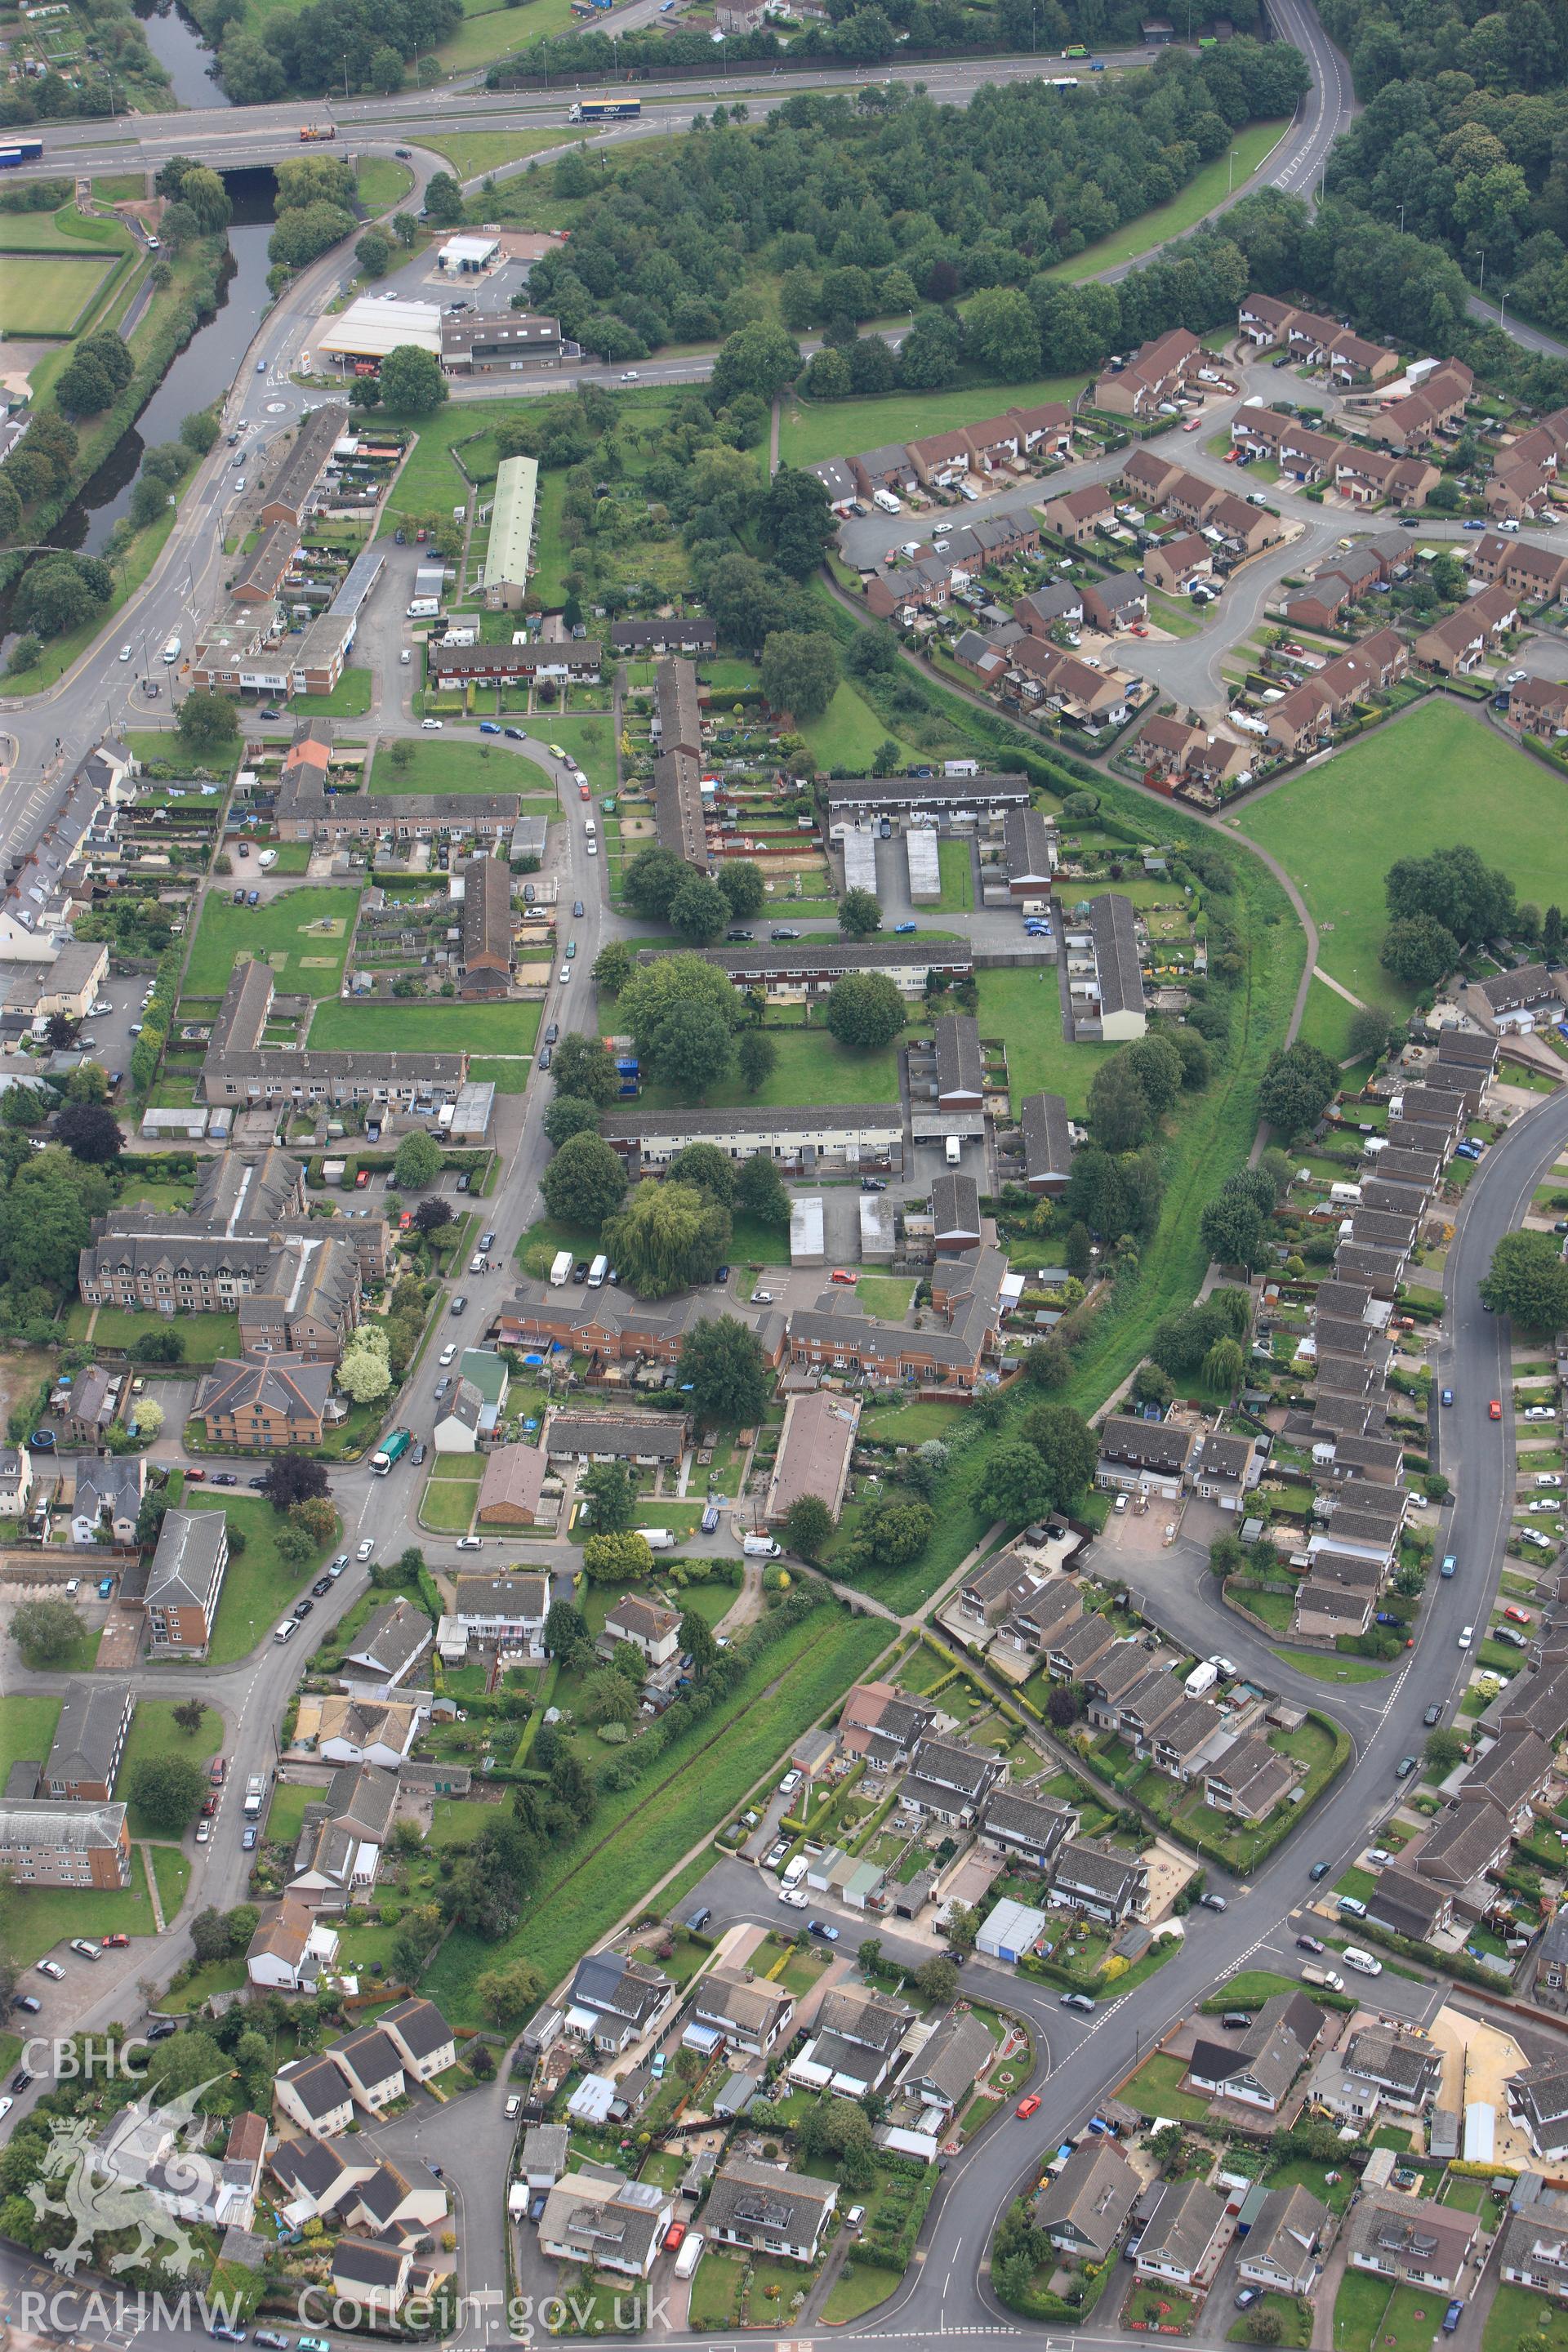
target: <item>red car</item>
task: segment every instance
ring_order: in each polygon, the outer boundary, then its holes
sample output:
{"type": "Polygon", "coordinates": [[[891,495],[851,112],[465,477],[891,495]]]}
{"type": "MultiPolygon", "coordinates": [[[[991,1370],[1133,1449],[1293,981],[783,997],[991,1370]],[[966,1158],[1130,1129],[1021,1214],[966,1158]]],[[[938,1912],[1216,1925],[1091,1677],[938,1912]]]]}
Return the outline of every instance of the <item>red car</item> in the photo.
{"type": "Polygon", "coordinates": [[[586,782],[579,784],[580,800],[585,802],[589,800],[591,796],[590,788],[586,782]]]}
{"type": "Polygon", "coordinates": [[[202,1816],[209,1819],[216,1813],[218,1802],[217,1795],[214,1793],[205,1799],[201,1808],[202,1816]]]}
{"type": "Polygon", "coordinates": [[[1489,1418],[1494,1422],[1500,1422],[1502,1416],[1501,1407],[1499,1400],[1494,1399],[1489,1402],[1489,1418]]]}
{"type": "Polygon", "coordinates": [[[833,1272],[830,1278],[833,1283],[852,1286],[858,1284],[858,1275],[857,1271],[837,1269],[833,1272]]]}
{"type": "Polygon", "coordinates": [[[104,1937],[101,1940],[101,1949],[129,1948],[130,1937],[122,1933],[116,1933],[104,1937]]]}
{"type": "Polygon", "coordinates": [[[356,1189],[367,1189],[371,1181],[370,1171],[362,1168],[357,1173],[355,1179],[356,1189]]]}
{"type": "Polygon", "coordinates": [[[209,1780],[214,1787],[220,1787],[224,1781],[226,1767],[225,1759],[220,1755],[212,1759],[209,1769],[209,1780]]]}
{"type": "Polygon", "coordinates": [[[687,2224],[679,2220],[671,2222],[665,2235],[664,2243],[665,2251],[673,2252],[679,2249],[687,2234],[687,2224]]]}
{"type": "Polygon", "coordinates": [[[195,1465],[185,1468],[184,1475],[187,1482],[201,1482],[205,1480],[207,1474],[205,1468],[195,1465]]]}
{"type": "Polygon", "coordinates": [[[1040,2095],[1032,2094],[1025,2097],[1019,2104],[1016,2111],[1017,2119],[1027,2119],[1037,2112],[1041,2105],[1040,2095]]]}
{"type": "Polygon", "coordinates": [[[1528,1625],[1532,1622],[1528,1613],[1518,1606],[1510,1604],[1505,1607],[1502,1613],[1507,1620],[1516,1624],[1528,1625]]]}

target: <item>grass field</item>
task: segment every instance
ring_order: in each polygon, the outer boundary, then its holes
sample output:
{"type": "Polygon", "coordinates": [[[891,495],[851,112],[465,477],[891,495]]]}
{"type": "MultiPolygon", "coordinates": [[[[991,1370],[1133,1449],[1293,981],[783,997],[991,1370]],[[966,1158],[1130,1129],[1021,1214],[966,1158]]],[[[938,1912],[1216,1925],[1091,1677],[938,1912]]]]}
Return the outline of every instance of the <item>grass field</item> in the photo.
{"type": "Polygon", "coordinates": [[[909,392],[873,398],[819,403],[796,400],[786,404],[781,425],[780,455],[784,463],[799,466],[983,420],[1010,408],[1076,399],[1086,381],[1082,375],[1042,378],[1026,384],[1008,386],[988,382],[929,394],[909,392]]]}
{"type": "Polygon", "coordinates": [[[373,215],[385,213],[400,203],[414,185],[414,175],[407,166],[391,158],[361,156],[356,163],[356,181],[360,200],[373,215]]]}
{"type": "Polygon", "coordinates": [[[0,251],[0,310],[9,336],[67,337],[98,295],[110,264],[107,257],[68,253],[54,246],[47,252],[18,254],[0,251]]]}
{"type": "Polygon", "coordinates": [[[562,127],[529,131],[444,134],[438,137],[421,136],[420,144],[446,156],[462,181],[478,178],[550,148],[558,148],[570,133],[562,127]]]}
{"type": "Polygon", "coordinates": [[[1395,859],[1467,842],[1514,879],[1521,899],[1560,904],[1568,891],[1568,843],[1554,787],[1544,768],[1498,736],[1477,713],[1437,696],[1252,805],[1239,828],[1278,857],[1295,879],[1321,929],[1319,963],[1357,996],[1407,1012],[1415,993],[1395,983],[1376,961],[1387,921],[1383,878],[1395,859]]]}
{"type": "Polygon", "coordinates": [[[352,889],[312,887],[289,890],[258,908],[234,907],[228,895],[218,890],[208,893],[184,977],[187,994],[222,996],[235,964],[247,954],[269,960],[280,992],[319,998],[337,995],[359,894],[352,889]]]}
{"type": "Polygon", "coordinates": [[[1442,2292],[1391,2285],[1388,2281],[1366,2273],[1347,2271],[1336,2294],[1333,2316],[1334,2352],[1430,2352],[1447,2298],[1442,2292]]]}
{"type": "MultiPolygon", "coordinates": [[[[237,1315],[196,1314],[179,1317],[180,1333],[184,1344],[184,1362],[208,1363],[220,1355],[238,1353],[239,1335],[237,1315]]],[[[170,1319],[157,1313],[100,1307],[92,1322],[93,1338],[106,1346],[130,1348],[142,1337],[168,1330],[170,1319]]],[[[77,1300],[68,1319],[68,1330],[79,1316],[83,1332],[94,1311],[77,1300]]]]}
{"type": "Polygon", "coordinates": [[[310,1785],[279,1781],[275,1785],[266,1821],[266,1838],[270,1843],[290,1842],[296,1839],[302,1826],[303,1811],[315,1793],[310,1785]]]}
{"type": "MultiPolygon", "coordinates": [[[[748,1094],[738,1076],[708,1090],[703,1098],[704,1108],[738,1108],[752,1103],[765,1106],[823,1104],[896,1103],[899,1098],[897,1045],[867,1053],[843,1048],[825,1030],[770,1032],[778,1051],[777,1065],[766,1083],[753,1094],[748,1094]]],[[[677,1108],[678,1098],[669,1088],[645,1087],[643,1099],[654,1108],[677,1108]]]]}
{"type": "MultiPolygon", "coordinates": [[[[136,1707],[125,1746],[119,1794],[128,1798],[134,1769],[148,1757],[173,1755],[203,1763],[221,1749],[224,1737],[223,1717],[216,1709],[210,1708],[195,1734],[184,1731],[173,1721],[176,1701],[142,1699],[136,1707]]],[[[133,1840],[168,1834],[142,1819],[134,1804],[130,1805],[127,1823],[133,1840]]]]}
{"type": "Polygon", "coordinates": [[[62,1703],[58,1696],[16,1695],[7,1696],[0,1709],[0,1786],[16,1763],[25,1759],[42,1765],[49,1752],[62,1703]]]}
{"type": "Polygon", "coordinates": [[[190,1857],[178,1847],[164,1843],[153,1843],[148,1848],[165,1926],[172,1926],[183,1905],[188,1886],[191,1869],[190,1857]]]}
{"type": "Polygon", "coordinates": [[[1284,125],[1275,121],[1251,124],[1237,134],[1229,152],[1235,165],[1224,155],[1202,169],[1173,198],[1125,224],[1113,234],[1085,247],[1079,255],[1048,269],[1045,275],[1076,281],[1097,276],[1111,267],[1135,258],[1164,241],[1184,234],[1221,203],[1231,187],[1240,188],[1279,139],[1284,125]]]}
{"type": "Polygon", "coordinates": [[[73,204],[53,212],[0,215],[0,250],[7,254],[25,252],[61,253],[79,259],[84,245],[119,252],[130,249],[130,234],[119,222],[78,214],[73,204]]]}
{"type": "Polygon", "coordinates": [[[586,776],[595,797],[610,793],[616,786],[616,748],[613,720],[608,713],[556,713],[541,709],[529,721],[530,733],[545,743],[557,742],[586,776]]]}
{"type": "Polygon", "coordinates": [[[1279,1648],[1273,1653],[1279,1659],[1315,1679],[1329,1683],[1354,1683],[1381,1679],[1390,1669],[1373,1661],[1355,1656],[1279,1648]]]}
{"type": "Polygon", "coordinates": [[[0,1930],[9,1957],[19,1969],[28,1969],[56,1945],[78,1936],[99,1942],[105,1935],[152,1936],[155,1927],[141,1849],[132,1848],[130,1885],[120,1890],[68,1888],[12,1888],[0,1894],[0,1930]]]}
{"type": "Polygon", "coordinates": [[[888,1626],[867,1618],[847,1620],[837,1607],[820,1606],[755,1660],[725,1706],[677,1738],[634,1789],[602,1798],[592,1822],[577,1840],[555,1853],[531,1894],[515,1936],[498,1947],[460,1929],[443,1943],[421,1988],[458,2023],[474,2020],[473,1985],[477,1975],[524,1951],[552,1984],[622,1912],[629,1885],[648,1886],[713,1831],[799,1733],[834,1703],[887,1646],[888,1626]]]}
{"type": "Polygon", "coordinates": [[[185,1508],[216,1508],[226,1511],[230,1530],[242,1529],[246,1540],[243,1557],[229,1560],[219,1600],[217,1621],[207,1663],[214,1666],[232,1664],[254,1649],[274,1628],[315,1578],[333,1545],[324,1547],[319,1556],[300,1568],[283,1561],[276,1549],[276,1533],[282,1521],[263,1498],[186,1492],[185,1508]]]}
{"type": "MultiPolygon", "coordinates": [[[[826,711],[818,719],[803,724],[799,730],[819,768],[868,772],[877,751],[889,737],[889,730],[850,684],[840,683],[826,711]]],[[[913,762],[920,755],[915,748],[894,737],[905,760],[913,762]]]]}
{"type": "Polygon", "coordinates": [[[485,1465],[477,1457],[437,1454],[420,1507],[421,1523],[433,1529],[460,1535],[468,1532],[485,1465]]]}
{"type": "Polygon", "coordinates": [[[336,685],[327,693],[300,693],[293,696],[289,708],[293,715],[355,718],[363,716],[370,710],[372,696],[372,674],[368,668],[350,667],[344,669],[336,685]]]}
{"type": "Polygon", "coordinates": [[[1062,1093],[1074,1118],[1081,1116],[1086,1107],[1089,1087],[1099,1066],[1117,1049],[1112,1045],[1085,1043],[1070,1044],[1063,1037],[1057,968],[1052,965],[1039,969],[986,970],[979,974],[981,1035],[1003,1038],[1006,1045],[1011,1097],[1016,1110],[1025,1096],[1044,1089],[1062,1093]]]}
{"type": "Polygon", "coordinates": [[[312,1021],[310,1042],[318,1048],[468,1052],[494,1057],[494,1077],[500,1092],[521,1093],[526,1084],[542,1012],[540,1003],[463,1004],[455,1002],[361,1005],[335,1000],[320,1007],[312,1021]]]}
{"type": "MultiPolygon", "coordinates": [[[[522,744],[492,739],[480,742],[455,737],[422,734],[401,742],[412,756],[400,767],[392,762],[389,744],[378,751],[372,767],[369,788],[373,793],[538,793],[549,788],[522,744]]],[[[537,738],[543,724],[542,717],[531,730],[537,738]]]]}

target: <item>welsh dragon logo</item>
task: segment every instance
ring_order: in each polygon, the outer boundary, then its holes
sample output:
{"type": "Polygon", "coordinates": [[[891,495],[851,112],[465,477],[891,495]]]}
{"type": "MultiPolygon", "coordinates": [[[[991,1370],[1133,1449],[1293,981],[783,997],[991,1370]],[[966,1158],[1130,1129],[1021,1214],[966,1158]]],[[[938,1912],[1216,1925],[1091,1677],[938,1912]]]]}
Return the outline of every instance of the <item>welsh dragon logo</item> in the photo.
{"type": "Polygon", "coordinates": [[[47,2252],[47,2259],[55,2269],[69,2276],[90,2255],[96,2237],[135,2231],[136,2243],[110,2256],[107,2268],[118,2275],[155,2259],[159,2266],[181,2277],[206,2267],[206,2257],[177,2209],[192,2199],[211,2213],[217,2169],[202,2147],[211,2122],[196,2114],[197,2103],[211,2084],[202,2084],[161,2107],[149,2094],[114,2116],[106,2137],[98,2137],[90,2116],[53,2118],[41,2177],[26,2191],[38,2219],[60,2219],[73,2225],[68,2243],[47,2252]]]}

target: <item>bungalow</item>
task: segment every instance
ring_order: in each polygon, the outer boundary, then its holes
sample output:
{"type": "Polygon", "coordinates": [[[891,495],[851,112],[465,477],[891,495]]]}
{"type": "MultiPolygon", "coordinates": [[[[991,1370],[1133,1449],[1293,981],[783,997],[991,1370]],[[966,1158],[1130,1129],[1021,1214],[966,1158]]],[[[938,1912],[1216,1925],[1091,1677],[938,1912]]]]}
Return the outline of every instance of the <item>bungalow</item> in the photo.
{"type": "Polygon", "coordinates": [[[1502,2279],[1558,2298],[1568,2297],[1568,2199],[1556,2191],[1545,2191],[1507,2220],[1500,2241],[1500,2269],[1502,2279]]]}
{"type": "Polygon", "coordinates": [[[1158,2278],[1183,2286],[1206,2285],[1212,2277],[1222,2249],[1221,2234],[1228,2216],[1225,2197],[1196,2179],[1163,2182],[1157,2192],[1153,2208],[1138,2241],[1135,2264],[1139,2276],[1158,2278]]]}
{"type": "Polygon", "coordinates": [[[375,1679],[389,1690],[403,1681],[433,1643],[433,1628],[426,1613],[407,1599],[400,1599],[374,1612],[356,1635],[350,1635],[352,1644],[343,1660],[344,1668],[375,1679]]]}
{"type": "Polygon", "coordinates": [[[1271,2114],[1279,2112],[1322,2032],[1327,2017],[1301,1992],[1286,1992],[1272,1996],[1257,2013],[1245,2035],[1213,2042],[1200,2034],[1188,2063],[1188,2075],[1194,2087],[1213,2097],[1227,2099],[1271,2114]]]}
{"type": "Polygon", "coordinates": [[[837,2184],[799,2175],[782,2166],[731,2159],[715,2175],[703,2212],[703,2227],[710,2241],[800,2263],[815,2261],[824,2229],[837,2201],[837,2184]]]}
{"type": "Polygon", "coordinates": [[[1114,2138],[1094,2137],[1080,2141],[1057,2172],[1046,2178],[1034,2201],[1033,2222],[1059,2252],[1098,2266],[1112,2252],[1142,2186],[1134,2168],[1114,2138]]]}
{"type": "Polygon", "coordinates": [[[1332,2234],[1332,2218],[1327,2206],[1300,2185],[1268,2191],[1237,2254],[1237,2273],[1246,2284],[1289,2295],[1310,2296],[1321,2271],[1321,2254],[1332,2234]]]}
{"type": "Polygon", "coordinates": [[[595,1461],[622,1460],[641,1467],[678,1466],[685,1452],[690,1424],[684,1416],[647,1412],[576,1413],[552,1412],[544,1433],[544,1444],[550,1457],[573,1460],[584,1467],[595,1461]]]}
{"type": "Polygon", "coordinates": [[[1549,2057],[1513,2074],[1507,2084],[1507,2100],[1511,2119],[1525,2129],[1536,2156],[1556,2165],[1568,2151],[1568,2063],[1560,2056],[1549,2057]]]}
{"type": "Polygon", "coordinates": [[[1416,2203],[1392,2190],[1376,2190],[1363,2196],[1349,2224],[1347,2259],[1351,2267],[1450,2296],[1458,2292],[1465,2265],[1475,2251],[1480,2226],[1479,2217],[1454,2206],[1438,2206],[1427,2199],[1416,2203]]]}
{"type": "Polygon", "coordinates": [[[669,2192],[631,2180],[614,2168],[595,2166],[589,2171],[566,2173],[549,2190],[539,2227],[539,2248],[548,2257],[638,2279],[648,2275],[674,2210],[669,2192]]]}
{"type": "Polygon", "coordinates": [[[405,1762],[428,1711],[411,1702],[372,1700],[343,1693],[318,1694],[305,1692],[299,1698],[293,1745],[336,1765],[374,1765],[394,1772],[405,1762]]]}

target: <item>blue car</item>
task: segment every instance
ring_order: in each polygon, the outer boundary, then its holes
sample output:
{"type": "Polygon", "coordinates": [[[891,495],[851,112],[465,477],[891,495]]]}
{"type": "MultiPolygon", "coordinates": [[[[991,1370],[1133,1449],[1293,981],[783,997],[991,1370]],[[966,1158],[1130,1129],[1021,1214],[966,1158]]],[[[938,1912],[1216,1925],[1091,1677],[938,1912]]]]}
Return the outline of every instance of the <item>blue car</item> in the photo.
{"type": "Polygon", "coordinates": [[[908,935],[915,933],[918,928],[915,921],[908,921],[895,926],[895,935],[908,935]]]}
{"type": "Polygon", "coordinates": [[[502,732],[501,727],[496,722],[490,721],[480,722],[479,732],[486,735],[498,736],[502,732]]]}
{"type": "Polygon", "coordinates": [[[1454,1401],[1454,1392],[1451,1388],[1445,1387],[1441,1392],[1441,1402],[1444,1407],[1452,1407],[1454,1401]]]}
{"type": "Polygon", "coordinates": [[[1467,531],[1479,532],[1485,530],[1486,526],[1484,520],[1471,518],[1465,520],[1463,527],[1467,531]]]}

